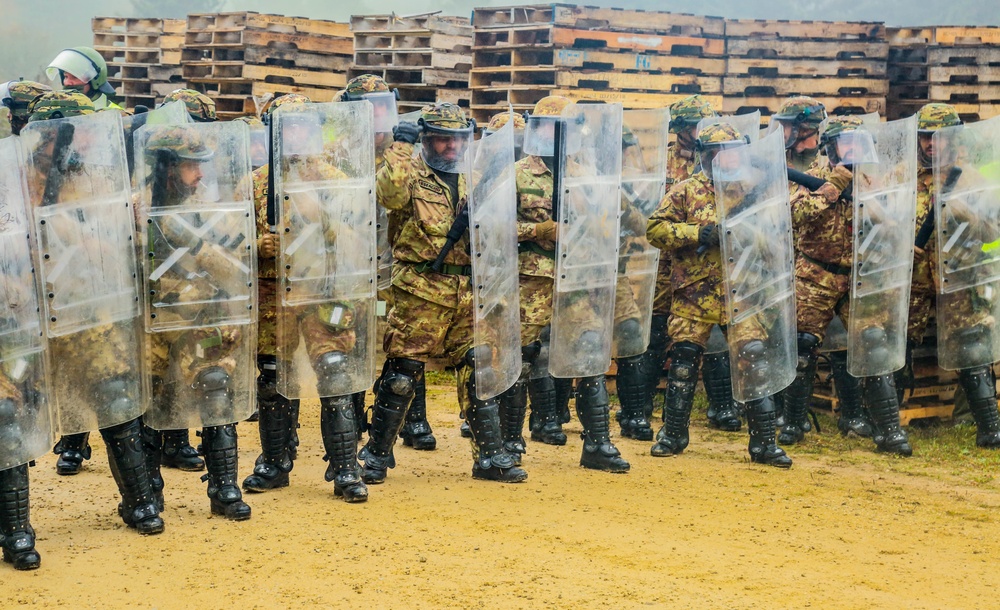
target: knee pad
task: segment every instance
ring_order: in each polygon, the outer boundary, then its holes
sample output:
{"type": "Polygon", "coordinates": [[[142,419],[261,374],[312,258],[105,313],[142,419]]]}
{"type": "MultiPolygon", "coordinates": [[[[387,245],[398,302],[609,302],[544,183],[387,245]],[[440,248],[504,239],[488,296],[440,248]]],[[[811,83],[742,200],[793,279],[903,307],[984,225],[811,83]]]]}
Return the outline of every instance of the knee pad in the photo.
{"type": "Polygon", "coordinates": [[[345,353],[337,351],[323,353],[315,362],[315,370],[317,377],[317,388],[321,396],[331,396],[346,393],[346,386],[349,381],[348,368],[348,358],[345,353]]]}
{"type": "Polygon", "coordinates": [[[739,354],[741,362],[745,363],[746,369],[750,378],[754,380],[753,383],[758,384],[766,382],[769,372],[770,367],[767,359],[767,348],[763,341],[754,339],[740,347],[739,354]]]}
{"type": "Polygon", "coordinates": [[[273,356],[258,356],[257,362],[259,373],[257,380],[257,389],[259,398],[264,401],[273,402],[279,398],[279,394],[277,388],[277,359],[273,356]]]}
{"type": "Polygon", "coordinates": [[[979,365],[992,360],[992,350],[991,339],[988,331],[983,325],[977,325],[956,334],[955,343],[958,349],[958,363],[963,368],[979,365]]]}
{"type": "Polygon", "coordinates": [[[527,379],[531,374],[532,370],[540,355],[542,350],[542,345],[540,341],[535,341],[528,345],[521,347],[522,367],[520,378],[527,379]]]}
{"type": "Polygon", "coordinates": [[[101,403],[107,405],[109,412],[115,412],[131,408],[131,406],[135,399],[129,392],[131,385],[125,377],[116,377],[98,382],[95,387],[95,392],[101,403]]]}
{"type": "Polygon", "coordinates": [[[601,351],[602,344],[600,332],[589,330],[582,333],[577,340],[578,349],[580,354],[586,354],[601,351]]]}
{"type": "Polygon", "coordinates": [[[622,321],[616,326],[615,331],[616,342],[618,346],[619,352],[640,353],[644,351],[647,346],[643,344],[642,326],[638,319],[631,318],[622,321]]]}
{"type": "Polygon", "coordinates": [[[393,395],[407,398],[412,397],[415,390],[417,381],[423,376],[424,362],[401,358],[394,358],[386,361],[380,384],[380,390],[383,389],[393,395]]]}
{"type": "Polygon", "coordinates": [[[804,371],[811,367],[816,361],[818,357],[818,349],[820,345],[820,341],[818,337],[809,333],[798,333],[797,338],[798,357],[797,362],[797,371],[804,371]]]}
{"type": "Polygon", "coordinates": [[[230,383],[230,376],[222,367],[214,366],[199,372],[194,381],[193,388],[204,394],[211,394],[227,390],[230,383]]]}
{"type": "Polygon", "coordinates": [[[17,408],[15,401],[8,398],[0,400],[0,425],[6,425],[13,424],[16,418],[17,408]]]}
{"type": "Polygon", "coordinates": [[[677,379],[683,381],[696,381],[699,363],[703,350],[699,345],[689,342],[679,342],[672,347],[671,354],[671,360],[670,373],[677,379]]]}

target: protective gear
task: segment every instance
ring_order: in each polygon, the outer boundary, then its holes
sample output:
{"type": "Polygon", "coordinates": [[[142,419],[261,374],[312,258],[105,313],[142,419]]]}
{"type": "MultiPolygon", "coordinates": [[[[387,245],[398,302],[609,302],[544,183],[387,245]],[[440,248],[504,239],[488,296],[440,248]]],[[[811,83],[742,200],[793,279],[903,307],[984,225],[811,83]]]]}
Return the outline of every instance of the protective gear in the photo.
{"type": "Polygon", "coordinates": [[[962,124],[961,120],[956,108],[950,104],[942,103],[930,103],[921,107],[916,114],[917,120],[917,130],[919,134],[931,134],[941,129],[958,126],[962,124]]]}
{"type": "Polygon", "coordinates": [[[168,430],[163,432],[163,441],[161,465],[166,467],[179,469],[183,471],[202,471],[205,466],[204,461],[199,456],[195,448],[190,445],[188,430],[168,430]]]}
{"type": "Polygon", "coordinates": [[[651,454],[655,457],[666,457],[682,453],[689,443],[689,423],[698,377],[698,370],[703,350],[701,346],[688,342],[679,342],[673,346],[671,353],[671,363],[667,378],[667,391],[663,411],[664,424],[657,433],[656,442],[651,449],[651,454]]]}
{"type": "Polygon", "coordinates": [[[416,123],[410,122],[399,122],[392,130],[394,141],[401,142],[413,145],[419,140],[421,132],[420,128],[416,123]]]}
{"type": "MultiPolygon", "coordinates": [[[[546,374],[541,377],[532,377],[528,382],[528,392],[532,413],[531,440],[551,445],[561,446],[566,444],[567,438],[562,429],[559,417],[556,387],[557,380],[546,374]]],[[[568,383],[572,384],[571,378],[568,383]]]]}
{"type": "Polygon", "coordinates": [[[41,561],[39,553],[35,549],[35,533],[30,523],[29,484],[28,465],[24,464],[8,469],[0,470],[0,545],[4,561],[12,564],[16,570],[33,570],[39,568],[41,561]]]}
{"type": "Polygon", "coordinates": [[[820,140],[820,146],[824,148],[832,165],[843,165],[851,168],[855,165],[879,162],[871,133],[867,130],[861,130],[865,124],[862,117],[852,116],[835,116],[829,120],[820,140]]]}
{"type": "Polygon", "coordinates": [[[652,397],[657,395],[659,383],[664,374],[664,370],[668,357],[668,349],[670,342],[667,332],[667,315],[652,315],[649,348],[645,354],[646,362],[643,368],[646,372],[648,391],[651,399],[647,406],[646,419],[652,421],[652,397]]]}
{"type": "Polygon", "coordinates": [[[242,494],[236,482],[238,469],[237,432],[235,424],[207,427],[202,430],[203,451],[208,472],[200,478],[208,483],[207,494],[210,499],[211,514],[224,516],[231,521],[248,520],[251,516],[251,509],[242,499],[242,494]]]}
{"type": "Polygon", "coordinates": [[[200,132],[184,126],[179,126],[172,128],[166,128],[156,131],[145,141],[144,150],[148,163],[152,166],[160,155],[167,155],[169,162],[192,161],[204,163],[213,159],[215,153],[206,146],[205,139],[200,132]]]}
{"type": "Polygon", "coordinates": [[[258,356],[260,373],[257,379],[257,399],[259,415],[258,424],[262,452],[256,461],[253,473],[244,479],[242,486],[244,490],[251,492],[263,492],[289,485],[289,474],[293,467],[293,459],[290,453],[292,430],[291,402],[277,392],[276,363],[274,357],[258,356]]]}
{"type": "Polygon", "coordinates": [[[141,535],[160,534],[164,529],[164,524],[160,516],[142,448],[141,425],[137,418],[127,422],[99,430],[107,447],[110,468],[118,486],[122,501],[118,507],[118,513],[128,527],[135,528],[141,535]]]}
{"type": "Polygon", "coordinates": [[[397,90],[392,90],[381,77],[370,74],[364,74],[351,79],[342,93],[340,101],[357,101],[366,100],[374,106],[374,132],[379,133],[391,133],[398,122],[398,114],[396,102],[399,96],[397,90]]]}
{"type": "MultiPolygon", "coordinates": [[[[699,170],[710,178],[716,178],[713,174],[714,168],[713,161],[721,150],[745,145],[749,143],[750,139],[741,135],[739,131],[728,122],[723,120],[717,123],[713,123],[699,129],[697,138],[695,142],[695,148],[699,155],[699,170]]],[[[736,168],[718,168],[721,170],[736,172],[733,176],[721,175],[717,178],[721,180],[734,181],[745,174],[746,168],[741,164],[736,168]]]]}
{"type": "Polygon", "coordinates": [[[321,433],[326,453],[323,459],[330,462],[325,475],[326,482],[334,481],[334,494],[349,503],[357,503],[367,501],[368,491],[362,479],[361,468],[358,463],[356,434],[357,424],[354,418],[354,408],[351,396],[321,397],[321,433]]]}
{"type": "Polygon", "coordinates": [[[720,243],[718,228],[716,224],[712,223],[713,224],[704,225],[699,229],[698,240],[699,245],[707,247],[717,247],[720,243]]]}
{"type": "Polygon", "coordinates": [[[569,406],[569,400],[575,396],[574,381],[572,378],[554,378],[556,393],[556,410],[558,418],[559,424],[565,424],[571,422],[571,416],[569,406]]]}
{"type": "Polygon", "coordinates": [[[520,465],[522,455],[526,452],[525,441],[523,437],[523,429],[525,417],[527,412],[528,394],[528,380],[523,377],[515,381],[513,385],[498,397],[499,405],[499,414],[504,450],[515,457],[516,465],[520,465]]]}
{"type": "Polygon", "coordinates": [[[803,440],[805,433],[802,422],[807,419],[813,390],[818,356],[817,350],[820,343],[819,337],[808,333],[797,333],[798,356],[794,381],[783,391],[783,399],[785,422],[778,437],[778,442],[783,445],[795,444],[803,440]]]}
{"type": "Polygon", "coordinates": [[[422,451],[432,451],[436,449],[436,440],[426,414],[426,383],[424,377],[420,377],[416,382],[414,395],[406,414],[405,423],[399,434],[404,446],[409,446],[422,451]]]}
{"type": "Polygon", "coordinates": [[[59,455],[56,465],[57,474],[67,476],[78,474],[82,466],[83,461],[91,458],[91,448],[88,441],[89,432],[62,436],[53,449],[53,453],[59,455]]]}
{"type": "Polygon", "coordinates": [[[469,422],[472,435],[474,462],[472,472],[473,478],[510,483],[522,482],[527,479],[527,473],[518,466],[520,455],[506,452],[501,426],[499,400],[495,397],[484,400],[478,397],[485,394],[477,389],[476,358],[476,349],[471,349],[465,354],[464,365],[472,367],[472,373],[469,377],[467,388],[470,403],[466,410],[466,418],[469,422]]]}
{"type": "Polygon", "coordinates": [[[468,155],[476,128],[475,120],[466,118],[464,111],[456,105],[446,102],[440,102],[430,106],[425,106],[421,111],[421,115],[417,122],[421,130],[423,141],[421,152],[422,157],[429,167],[439,172],[454,174],[467,172],[468,155]],[[443,153],[437,153],[429,138],[445,138],[450,142],[443,153]]]}
{"type": "Polygon", "coordinates": [[[28,121],[30,116],[29,108],[32,102],[41,95],[52,91],[51,87],[32,81],[11,81],[0,87],[0,104],[10,110],[10,119],[13,135],[19,135],[20,131],[28,121]]]}
{"type": "Polygon", "coordinates": [[[513,118],[513,126],[515,133],[519,130],[524,130],[526,125],[525,116],[509,112],[502,112],[493,115],[484,130],[484,135],[488,135],[498,131],[513,118]]]}
{"type": "Polygon", "coordinates": [[[203,93],[198,92],[191,89],[177,89],[165,96],[162,105],[168,104],[172,102],[179,101],[183,103],[191,119],[196,122],[213,122],[217,120],[216,104],[213,100],[203,93]]]}
{"type": "MultiPolygon", "coordinates": [[[[784,125],[791,127],[788,135],[784,137],[784,146],[786,150],[791,150],[801,141],[817,133],[828,115],[823,104],[810,97],[802,96],[798,96],[787,99],[783,102],[777,113],[773,114],[770,120],[778,122],[777,126],[784,125]]],[[[813,149],[809,154],[815,154],[813,149]]]]}
{"type": "Polygon", "coordinates": [[[358,454],[358,459],[364,463],[362,474],[364,482],[371,485],[384,482],[388,468],[396,467],[392,449],[403,425],[405,414],[413,398],[418,380],[423,378],[424,362],[402,358],[392,358],[385,361],[382,374],[378,381],[368,441],[358,454]]]}
{"type": "Polygon", "coordinates": [[[53,91],[41,95],[33,100],[28,107],[29,118],[28,122],[46,121],[47,120],[82,116],[92,114],[96,111],[90,99],[81,93],[70,91],[53,91]]]}
{"type": "Polygon", "coordinates": [[[792,467],[792,460],[775,443],[775,431],[777,414],[773,400],[770,396],[762,399],[748,401],[747,406],[747,414],[750,439],[748,448],[752,462],[786,469],[792,467]]]}
{"type": "Polygon", "coordinates": [[[617,359],[616,387],[621,407],[618,416],[622,437],[643,441],[652,441],[653,433],[647,413],[652,411],[652,394],[649,390],[648,379],[649,372],[644,367],[648,365],[648,360],[644,354],[617,359]]]}
{"type": "Polygon", "coordinates": [[[734,432],[740,430],[742,424],[739,411],[733,397],[732,388],[730,355],[728,351],[706,353],[703,358],[702,376],[708,400],[707,418],[710,426],[728,432],[734,432]]]}
{"type": "Polygon", "coordinates": [[[898,399],[892,375],[866,376],[862,381],[862,390],[867,408],[872,420],[874,433],[873,438],[879,451],[893,453],[906,457],[912,456],[912,449],[909,443],[907,434],[900,426],[898,399]]]}
{"type": "Polygon", "coordinates": [[[201,398],[200,407],[203,421],[212,421],[218,419],[228,419],[233,407],[232,377],[221,367],[213,366],[200,372],[195,378],[192,387],[201,398]]]}
{"type": "Polygon", "coordinates": [[[1000,414],[997,407],[996,378],[992,366],[982,366],[977,368],[965,369],[959,372],[959,381],[966,394],[971,412],[975,420],[977,428],[976,446],[992,449],[1000,449],[1000,414]]]}
{"type": "Polygon", "coordinates": [[[716,112],[706,100],[699,95],[695,94],[673,103],[669,108],[670,114],[669,133],[678,134],[689,129],[696,127],[703,118],[716,116],[716,112]]]}
{"type": "Polygon", "coordinates": [[[583,428],[582,437],[584,442],[580,463],[582,467],[616,473],[624,473],[630,469],[630,464],[622,458],[619,451],[610,440],[610,416],[608,396],[604,374],[593,377],[581,379],[579,385],[576,406],[577,413],[583,428]]]}
{"type": "Polygon", "coordinates": [[[294,108],[311,103],[311,99],[303,94],[295,93],[288,93],[271,99],[265,105],[261,112],[261,117],[265,124],[269,124],[272,116],[275,111],[282,107],[294,108]]]}
{"type": "Polygon", "coordinates": [[[556,239],[558,225],[551,219],[535,224],[534,228],[535,234],[536,241],[555,241],[556,239]]]}
{"type": "Polygon", "coordinates": [[[847,365],[847,353],[844,349],[828,353],[840,413],[837,424],[838,429],[843,436],[853,435],[864,438],[870,438],[872,434],[871,426],[865,414],[862,402],[861,385],[861,380],[848,372],[847,365]]]}
{"type": "Polygon", "coordinates": [[[562,120],[562,114],[571,103],[569,99],[561,96],[547,96],[538,101],[533,110],[525,119],[523,153],[527,155],[532,155],[549,158],[553,156],[555,148],[555,123],[562,120]]]}
{"type": "Polygon", "coordinates": [[[97,96],[98,92],[108,95],[115,95],[115,90],[108,82],[108,68],[105,60],[95,49],[81,46],[62,50],[52,61],[46,69],[46,76],[53,81],[57,80],[67,88],[71,88],[64,84],[64,73],[68,73],[80,80],[90,84],[93,91],[92,96],[97,96]]]}
{"type": "Polygon", "coordinates": [[[142,445],[142,449],[155,505],[159,513],[163,512],[165,503],[163,491],[165,486],[161,471],[161,464],[163,440],[163,432],[151,428],[141,423],[140,437],[142,445]]]}

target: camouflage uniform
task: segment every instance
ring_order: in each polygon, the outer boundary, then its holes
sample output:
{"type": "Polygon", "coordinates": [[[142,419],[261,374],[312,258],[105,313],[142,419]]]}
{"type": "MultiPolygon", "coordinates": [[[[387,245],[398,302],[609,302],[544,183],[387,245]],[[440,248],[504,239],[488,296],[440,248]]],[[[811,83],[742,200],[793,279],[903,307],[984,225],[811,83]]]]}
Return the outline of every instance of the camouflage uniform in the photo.
{"type": "Polygon", "coordinates": [[[194,90],[184,88],[175,90],[164,97],[162,104],[167,104],[176,101],[181,101],[185,106],[191,118],[196,122],[213,122],[217,120],[216,103],[206,95],[194,90]]]}

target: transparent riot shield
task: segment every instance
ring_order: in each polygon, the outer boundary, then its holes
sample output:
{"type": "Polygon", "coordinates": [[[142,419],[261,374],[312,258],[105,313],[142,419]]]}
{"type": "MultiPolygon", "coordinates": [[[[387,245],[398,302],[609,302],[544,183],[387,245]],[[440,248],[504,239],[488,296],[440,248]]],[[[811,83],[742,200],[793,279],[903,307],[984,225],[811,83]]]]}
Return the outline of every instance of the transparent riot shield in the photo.
{"type": "Polygon", "coordinates": [[[762,131],[760,126],[761,116],[759,110],[752,113],[746,114],[708,117],[704,118],[699,121],[697,131],[700,131],[710,125],[724,123],[728,124],[735,128],[741,136],[748,137],[751,143],[758,141],[762,131]]]}
{"type": "Polygon", "coordinates": [[[635,315],[638,324],[619,323],[615,326],[613,336],[613,353],[615,357],[628,357],[643,353],[649,343],[650,327],[660,251],[649,244],[645,236],[646,223],[659,204],[665,192],[665,172],[670,119],[668,109],[630,110],[623,112],[623,143],[621,188],[622,196],[617,287],[616,319],[621,319],[625,309],[635,315]]]}
{"type": "Polygon", "coordinates": [[[30,123],[21,133],[28,156],[28,191],[32,209],[37,255],[36,269],[43,292],[44,330],[49,339],[48,358],[54,364],[50,386],[61,434],[70,434],[111,426],[137,417],[143,412],[140,371],[140,306],[134,235],[135,225],[125,155],[121,114],[113,112],[101,112],[90,115],[30,123]]]}
{"type": "Polygon", "coordinates": [[[278,257],[279,295],[277,318],[278,392],[291,399],[351,394],[372,386],[375,370],[377,260],[376,211],[374,185],[375,167],[372,105],[364,100],[278,109],[274,116],[274,179],[280,240],[278,257]]]}
{"type": "Polygon", "coordinates": [[[28,238],[30,227],[23,177],[24,168],[16,137],[0,140],[0,471],[32,461],[48,452],[55,437],[46,384],[44,349],[44,339],[30,244],[28,238]]]}
{"type": "Polygon", "coordinates": [[[255,386],[253,374],[256,353],[256,225],[252,189],[248,126],[243,122],[191,123],[171,125],[149,123],[135,134],[137,157],[137,201],[140,235],[145,321],[148,362],[144,370],[153,396],[144,420],[157,430],[223,425],[243,420],[253,411],[255,386]],[[227,375],[226,400],[211,400],[204,394],[199,376],[214,372],[227,375]]]}
{"type": "Polygon", "coordinates": [[[1000,317],[1000,116],[985,121],[938,130],[933,136],[934,162],[935,215],[937,219],[938,277],[937,315],[938,359],[940,367],[950,370],[958,370],[995,363],[1000,359],[1000,335],[996,322],[1000,317]]]}
{"type": "Polygon", "coordinates": [[[393,261],[392,251],[392,247],[389,234],[389,218],[386,209],[379,204],[376,208],[377,240],[377,259],[378,263],[377,270],[378,290],[388,290],[391,285],[391,277],[393,261]]]}
{"type": "Polygon", "coordinates": [[[722,258],[734,398],[743,402],[775,394],[789,385],[795,376],[796,358],[796,331],[793,244],[783,137],[781,133],[774,133],[757,142],[720,151],[713,160],[713,171],[720,231],[722,258]],[[721,179],[722,175],[733,175],[733,180],[721,179]],[[744,171],[731,171],[740,166],[744,171]]]}
{"type": "Polygon", "coordinates": [[[469,230],[473,265],[474,343],[476,351],[475,386],[479,400],[488,400],[509,389],[521,373],[520,309],[517,253],[516,190],[514,171],[514,156],[513,121],[509,121],[505,126],[476,143],[473,154],[469,203],[469,230]]]}
{"type": "Polygon", "coordinates": [[[555,154],[559,184],[554,203],[554,212],[558,226],[549,365],[550,373],[557,378],[589,377],[605,373],[610,365],[618,257],[619,221],[621,202],[621,166],[622,108],[620,104],[571,104],[564,109],[558,129],[555,154]]]}
{"type": "Polygon", "coordinates": [[[861,130],[870,133],[875,149],[876,163],[859,163],[854,166],[854,213],[853,265],[850,310],[848,322],[848,371],[856,377],[884,375],[902,368],[905,363],[905,349],[914,243],[917,159],[916,144],[916,117],[897,121],[865,124],[861,130]]]}

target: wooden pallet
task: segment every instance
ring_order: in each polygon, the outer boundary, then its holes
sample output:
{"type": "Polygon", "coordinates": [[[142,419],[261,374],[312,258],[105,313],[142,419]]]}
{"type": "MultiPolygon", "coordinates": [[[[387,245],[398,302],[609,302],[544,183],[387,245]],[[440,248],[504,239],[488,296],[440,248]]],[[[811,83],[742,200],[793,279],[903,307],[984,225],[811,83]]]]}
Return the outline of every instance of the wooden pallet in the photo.
{"type": "Polygon", "coordinates": [[[399,97],[396,104],[401,111],[418,110],[428,105],[432,105],[437,102],[448,102],[467,109],[471,102],[471,91],[466,88],[438,88],[431,86],[415,86],[404,85],[396,87],[399,97]]]}
{"type": "Polygon", "coordinates": [[[931,26],[929,27],[901,27],[887,28],[887,40],[894,45],[969,45],[1000,44],[1000,27],[994,26],[931,26]]]}
{"type": "Polygon", "coordinates": [[[735,76],[725,78],[723,84],[723,94],[729,96],[743,95],[747,97],[768,96],[781,96],[786,97],[797,95],[850,97],[885,96],[888,92],[888,81],[880,78],[779,78],[775,79],[758,77],[735,76]]]}
{"type": "Polygon", "coordinates": [[[872,41],[811,41],[807,40],[795,41],[776,39],[738,39],[726,38],[726,52],[729,57],[736,57],[798,59],[824,59],[838,61],[856,59],[864,59],[879,60],[887,58],[889,53],[889,46],[886,42],[872,41]]]}
{"type": "Polygon", "coordinates": [[[183,69],[183,77],[190,82],[255,81],[272,84],[341,88],[347,83],[346,74],[323,71],[315,71],[245,64],[237,62],[215,62],[204,64],[184,64],[183,69]]]}
{"type": "Polygon", "coordinates": [[[187,32],[203,32],[210,31],[219,32],[249,30],[262,30],[275,33],[314,34],[331,37],[351,38],[350,24],[331,21],[251,12],[226,12],[228,13],[188,14],[187,25],[187,32]]]}
{"type": "Polygon", "coordinates": [[[931,83],[928,88],[928,96],[929,100],[953,103],[958,102],[973,103],[1000,102],[1000,84],[950,84],[946,85],[931,83]]]}
{"type": "MultiPolygon", "coordinates": [[[[840,115],[849,114],[865,114],[873,112],[885,113],[886,101],[884,97],[842,97],[816,96],[817,101],[822,103],[830,114],[840,115]]],[[[750,97],[738,96],[733,97],[725,96],[722,103],[722,114],[744,114],[759,110],[764,118],[776,113],[787,97],[783,96],[754,96],[750,97]]]]}
{"type": "Polygon", "coordinates": [[[543,4],[537,5],[477,8],[473,10],[472,25],[478,29],[497,28],[530,24],[546,24],[561,25],[581,29],[596,29],[614,31],[645,32],[687,36],[722,37],[725,32],[724,19],[717,17],[707,17],[689,14],[562,4],[543,4]]]}
{"type": "Polygon", "coordinates": [[[727,76],[737,76],[741,75],[777,78],[789,76],[827,76],[839,78],[858,77],[886,77],[887,62],[877,59],[832,60],[822,59],[791,59],[730,57],[727,61],[727,76]]]}
{"type": "Polygon", "coordinates": [[[728,39],[739,38],[790,39],[812,40],[861,41],[882,41],[886,39],[885,25],[880,22],[836,22],[734,19],[725,19],[725,34],[728,39]]]}
{"type": "Polygon", "coordinates": [[[503,29],[476,30],[473,45],[473,51],[494,49],[498,47],[530,47],[551,46],[555,48],[606,49],[700,57],[723,57],[725,50],[724,40],[719,39],[679,36],[664,36],[649,34],[575,29],[556,26],[522,26],[503,29]]]}
{"type": "Polygon", "coordinates": [[[969,84],[1000,83],[1000,66],[974,66],[936,65],[932,64],[927,69],[928,82],[946,84],[969,84]]]}
{"type": "Polygon", "coordinates": [[[925,48],[926,62],[931,65],[940,66],[946,65],[965,66],[1000,66],[1000,45],[995,46],[980,46],[958,47],[941,46],[929,47],[925,48]]]}
{"type": "Polygon", "coordinates": [[[445,52],[431,49],[416,49],[412,50],[376,51],[361,51],[355,53],[352,67],[353,71],[370,71],[374,69],[397,68],[432,68],[468,71],[472,68],[473,56],[470,54],[445,52]]]}
{"type": "Polygon", "coordinates": [[[534,68],[474,68],[469,76],[470,86],[475,89],[529,86],[595,89],[600,90],[606,89],[640,91],[717,94],[721,92],[722,77],[707,77],[695,75],[679,75],[651,73],[597,72],[583,72],[560,70],[544,67],[534,68]]]}
{"type": "Polygon", "coordinates": [[[415,32],[369,32],[356,34],[354,38],[355,53],[392,50],[425,49],[449,50],[461,53],[469,53],[472,45],[472,38],[471,31],[469,36],[432,33],[425,31],[415,32]]]}
{"type": "Polygon", "coordinates": [[[246,48],[243,53],[243,59],[248,64],[305,70],[323,70],[337,72],[346,72],[352,64],[351,57],[346,55],[312,53],[296,50],[282,50],[255,46],[246,48]]]}
{"type": "Polygon", "coordinates": [[[496,51],[478,50],[474,54],[475,68],[502,67],[550,67],[556,69],[572,69],[602,71],[645,72],[676,74],[693,74],[711,76],[720,76],[725,74],[725,60],[721,58],[701,58],[626,52],[578,49],[543,49],[526,48],[522,49],[505,49],[496,51]]]}
{"type": "Polygon", "coordinates": [[[455,16],[444,16],[433,13],[405,16],[399,16],[394,13],[377,15],[352,15],[349,22],[352,32],[412,30],[427,30],[457,34],[466,31],[470,36],[472,30],[469,19],[455,16]]]}
{"type": "Polygon", "coordinates": [[[185,35],[185,48],[240,47],[257,46],[261,47],[294,49],[311,52],[345,55],[352,55],[354,51],[353,39],[349,37],[334,37],[318,34],[245,29],[243,30],[228,30],[188,31],[185,35]]]}

